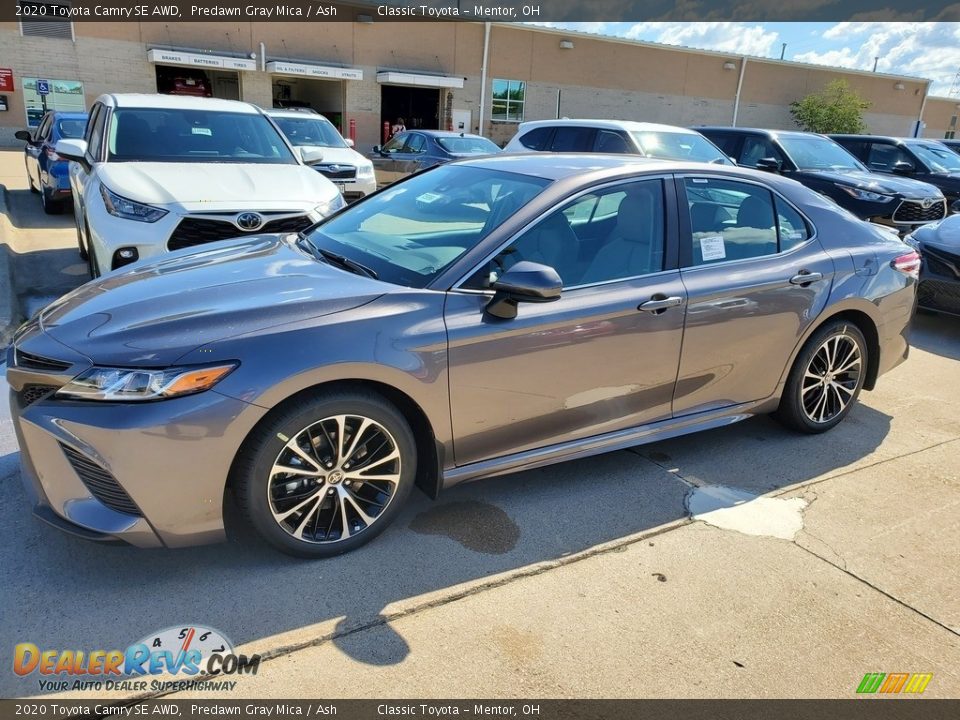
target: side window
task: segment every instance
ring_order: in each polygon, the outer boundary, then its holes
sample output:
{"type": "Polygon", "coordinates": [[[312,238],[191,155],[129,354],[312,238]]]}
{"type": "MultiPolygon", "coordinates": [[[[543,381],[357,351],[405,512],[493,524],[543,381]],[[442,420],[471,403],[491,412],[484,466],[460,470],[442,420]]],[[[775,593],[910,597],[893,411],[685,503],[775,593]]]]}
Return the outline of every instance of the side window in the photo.
{"type": "Polygon", "coordinates": [[[578,127],[565,126],[561,127],[557,127],[550,150],[554,152],[588,152],[593,146],[594,129],[587,127],[578,127]]]}
{"type": "Polygon", "coordinates": [[[553,128],[549,127],[538,127],[522,135],[519,139],[520,144],[525,148],[536,151],[541,151],[547,148],[553,128]]]}
{"type": "Polygon", "coordinates": [[[105,121],[108,114],[106,108],[99,105],[96,109],[96,115],[91,120],[88,126],[88,132],[89,136],[88,145],[88,154],[96,161],[100,160],[104,133],[105,121]]]}
{"type": "Polygon", "coordinates": [[[807,241],[811,235],[808,227],[801,215],[781,198],[776,197],[775,201],[778,223],[777,227],[779,236],[779,251],[784,252],[800,245],[807,241]]]}
{"type": "Polygon", "coordinates": [[[904,150],[895,145],[880,143],[871,143],[867,160],[868,166],[872,169],[887,171],[891,171],[897,162],[908,162],[913,164],[911,159],[904,150]]]}
{"type": "Polygon", "coordinates": [[[768,138],[757,136],[745,136],[743,146],[739,157],[738,164],[749,167],[756,167],[759,160],[769,158],[773,158],[783,163],[783,156],[768,138]]]}
{"type": "Polygon", "coordinates": [[[622,134],[615,131],[601,129],[597,131],[597,135],[594,150],[599,153],[622,154],[627,154],[634,152],[627,140],[622,134]]]}
{"type": "Polygon", "coordinates": [[[425,140],[424,136],[417,134],[411,134],[404,149],[404,152],[415,153],[423,153],[425,150],[425,140]]]}
{"type": "Polygon", "coordinates": [[[401,152],[403,149],[405,144],[409,137],[409,133],[399,133],[392,138],[385,144],[382,146],[381,151],[385,153],[394,153],[401,152]]]}
{"type": "Polygon", "coordinates": [[[88,144],[90,143],[94,126],[99,115],[103,107],[100,103],[94,105],[91,110],[85,130],[84,139],[88,144]]]}
{"type": "Polygon", "coordinates": [[[741,138],[737,135],[725,134],[711,134],[706,137],[710,140],[722,150],[725,155],[732,157],[736,157],[739,143],[741,138]]]}
{"type": "Polygon", "coordinates": [[[554,212],[521,235],[469,279],[463,286],[474,289],[487,289],[513,265],[523,260],[540,263],[555,268],[567,288],[640,276],[662,270],[665,238],[665,217],[663,183],[658,178],[622,184],[580,197],[554,212]],[[614,213],[600,213],[601,208],[617,207],[614,213]]]}
{"type": "Polygon", "coordinates": [[[693,265],[697,266],[732,260],[752,258],[775,254],[778,250],[778,235],[771,192],[760,186],[735,181],[707,178],[685,178],[685,185],[691,225],[692,255],[693,265]]]}

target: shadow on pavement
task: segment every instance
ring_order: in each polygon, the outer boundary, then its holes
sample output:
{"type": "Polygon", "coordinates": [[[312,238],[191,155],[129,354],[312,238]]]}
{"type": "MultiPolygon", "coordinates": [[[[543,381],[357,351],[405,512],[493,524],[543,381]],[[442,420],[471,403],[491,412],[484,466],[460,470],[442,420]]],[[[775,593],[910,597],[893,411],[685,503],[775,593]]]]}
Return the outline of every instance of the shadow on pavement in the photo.
{"type": "Polygon", "coordinates": [[[55,215],[48,215],[43,212],[39,194],[33,193],[26,189],[12,190],[7,189],[7,197],[10,221],[15,228],[23,230],[34,230],[74,228],[74,221],[71,206],[66,205],[62,213],[55,215]]]}
{"type": "Polygon", "coordinates": [[[924,311],[918,311],[912,322],[910,339],[913,346],[928,352],[953,359],[960,359],[960,317],[924,311]]]}
{"type": "MultiPolygon", "coordinates": [[[[227,503],[229,541],[223,545],[177,550],[145,550],[92,544],[67,536],[34,520],[16,472],[5,479],[6,500],[0,507],[0,581],[6,589],[0,610],[7,620],[0,631],[0,646],[10,652],[16,643],[30,641],[44,648],[122,649],[153,630],[190,623],[217,627],[238,645],[299,629],[317,638],[333,631],[336,647],[358,661],[376,666],[399,663],[412,651],[406,640],[383,620],[403,603],[422,596],[564,556],[687,517],[683,499],[690,490],[676,475],[761,493],[798,483],[853,464],[874,451],[889,432],[891,417],[861,404],[832,432],[818,436],[797,436],[764,417],[692,436],[465,485],[450,490],[435,504],[416,491],[394,525],[375,541],[354,553],[323,561],[298,560],[276,553],[239,524],[231,503],[227,503]],[[351,631],[377,624],[384,625],[372,635],[351,631]]],[[[6,697],[38,694],[35,677],[22,679],[0,672],[0,693],[6,697]]],[[[290,644],[280,638],[274,646],[290,644]]]]}

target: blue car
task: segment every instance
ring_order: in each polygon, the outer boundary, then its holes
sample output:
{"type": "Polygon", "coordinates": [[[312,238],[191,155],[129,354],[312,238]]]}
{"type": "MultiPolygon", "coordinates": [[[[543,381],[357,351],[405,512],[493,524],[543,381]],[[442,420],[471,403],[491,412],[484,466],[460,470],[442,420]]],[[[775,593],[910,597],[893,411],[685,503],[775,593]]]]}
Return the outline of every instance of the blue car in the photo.
{"type": "Polygon", "coordinates": [[[500,153],[502,149],[488,139],[481,136],[461,132],[430,130],[401,131],[382,146],[374,146],[371,157],[374,167],[378,188],[388,185],[416,172],[455,160],[500,153]]]}
{"type": "Polygon", "coordinates": [[[84,113],[49,111],[43,116],[37,129],[32,133],[28,130],[18,131],[16,137],[25,142],[24,157],[30,191],[40,193],[43,209],[48,214],[59,214],[68,206],[72,199],[68,170],[69,161],[60,158],[54,150],[56,143],[61,139],[83,138],[88,116],[84,113]]]}

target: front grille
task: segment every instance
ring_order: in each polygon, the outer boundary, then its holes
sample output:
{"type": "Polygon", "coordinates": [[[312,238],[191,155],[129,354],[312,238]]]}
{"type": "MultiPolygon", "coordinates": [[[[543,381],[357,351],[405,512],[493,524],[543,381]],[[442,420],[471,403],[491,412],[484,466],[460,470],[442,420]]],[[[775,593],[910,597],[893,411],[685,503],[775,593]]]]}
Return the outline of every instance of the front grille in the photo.
{"type": "Polygon", "coordinates": [[[106,506],[118,512],[136,516],[141,516],[140,510],[110,472],[82,453],[60,442],[61,448],[69,462],[81,480],[93,496],[106,506]]]}
{"type": "Polygon", "coordinates": [[[960,279],[960,256],[955,255],[938,250],[933,250],[928,247],[923,247],[922,256],[926,267],[925,268],[928,272],[949,277],[955,277],[960,279]]]}
{"type": "Polygon", "coordinates": [[[17,366],[26,369],[36,370],[50,372],[61,372],[71,368],[71,363],[52,359],[28,353],[16,348],[15,353],[15,361],[17,366]]]}
{"type": "Polygon", "coordinates": [[[269,233],[298,232],[310,226],[312,222],[308,216],[299,215],[269,221],[256,230],[249,233],[239,230],[231,221],[187,217],[180,221],[168,241],[167,246],[171,251],[242,236],[253,233],[269,233]]]}
{"type": "Polygon", "coordinates": [[[921,223],[930,222],[941,219],[946,215],[946,205],[944,200],[939,200],[935,201],[928,208],[924,208],[920,201],[904,200],[897,209],[894,214],[892,220],[896,223],[921,223]]]}
{"type": "Polygon", "coordinates": [[[56,386],[44,385],[26,385],[18,392],[18,397],[21,407],[25,408],[53,393],[58,389],[56,386]]]}
{"type": "Polygon", "coordinates": [[[937,280],[923,280],[918,287],[918,304],[922,307],[949,313],[960,315],[960,282],[948,282],[937,280]]]}
{"type": "Polygon", "coordinates": [[[356,178],[357,169],[355,166],[336,164],[327,164],[322,163],[311,166],[329,179],[334,180],[351,180],[356,178]]]}

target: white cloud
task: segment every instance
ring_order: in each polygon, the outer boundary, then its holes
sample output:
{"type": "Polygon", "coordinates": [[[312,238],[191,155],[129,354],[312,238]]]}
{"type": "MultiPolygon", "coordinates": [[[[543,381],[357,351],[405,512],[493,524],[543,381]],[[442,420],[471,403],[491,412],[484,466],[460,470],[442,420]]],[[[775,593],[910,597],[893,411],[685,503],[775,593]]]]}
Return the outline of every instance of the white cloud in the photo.
{"type": "Polygon", "coordinates": [[[764,28],[762,25],[738,22],[645,22],[635,24],[625,32],[626,37],[671,45],[675,45],[757,56],[769,56],[774,45],[778,39],[778,33],[764,28]]]}
{"type": "Polygon", "coordinates": [[[949,91],[960,65],[960,23],[920,23],[898,22],[881,23],[865,22],[846,22],[837,24],[822,33],[825,39],[845,41],[844,47],[837,49],[800,53],[793,58],[801,62],[867,70],[871,70],[877,57],[877,71],[923,77],[932,80],[931,93],[943,95],[949,91]]]}

